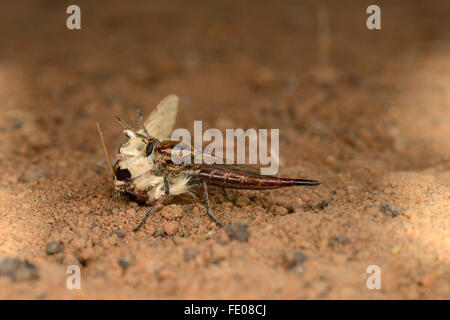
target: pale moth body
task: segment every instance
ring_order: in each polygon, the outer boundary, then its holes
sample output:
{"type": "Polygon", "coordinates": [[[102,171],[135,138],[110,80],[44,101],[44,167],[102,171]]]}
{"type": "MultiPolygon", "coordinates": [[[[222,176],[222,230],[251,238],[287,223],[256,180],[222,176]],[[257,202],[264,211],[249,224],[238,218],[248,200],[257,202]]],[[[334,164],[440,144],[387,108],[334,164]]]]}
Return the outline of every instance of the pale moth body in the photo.
{"type": "MultiPolygon", "coordinates": [[[[121,145],[117,157],[115,167],[120,169],[129,171],[131,183],[115,178],[115,188],[120,191],[127,184],[128,188],[136,192],[145,192],[147,198],[146,202],[151,204],[165,194],[164,183],[164,177],[161,175],[156,175],[151,172],[155,169],[155,154],[146,155],[146,150],[147,142],[142,137],[146,132],[142,129],[136,132],[126,129],[124,131],[129,140],[121,145]]],[[[148,118],[144,123],[146,130],[153,137],[161,141],[169,138],[175,121],[178,108],[178,104],[179,98],[175,95],[169,95],[160,102],[156,109],[148,118]]],[[[184,174],[178,174],[174,175],[168,174],[167,179],[171,195],[177,195],[189,192],[188,182],[190,177],[184,174]]]]}

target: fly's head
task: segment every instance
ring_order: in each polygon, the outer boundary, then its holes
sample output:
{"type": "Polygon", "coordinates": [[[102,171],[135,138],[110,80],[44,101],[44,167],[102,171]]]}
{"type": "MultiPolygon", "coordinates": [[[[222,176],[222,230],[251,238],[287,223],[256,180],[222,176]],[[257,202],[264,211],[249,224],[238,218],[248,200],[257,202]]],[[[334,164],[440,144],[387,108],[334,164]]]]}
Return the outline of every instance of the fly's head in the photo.
{"type": "Polygon", "coordinates": [[[138,132],[128,129],[124,130],[124,132],[128,140],[119,147],[116,161],[114,167],[115,180],[114,183],[117,190],[121,192],[136,190],[138,180],[146,179],[144,178],[151,173],[155,166],[156,158],[156,151],[159,141],[138,132]]]}

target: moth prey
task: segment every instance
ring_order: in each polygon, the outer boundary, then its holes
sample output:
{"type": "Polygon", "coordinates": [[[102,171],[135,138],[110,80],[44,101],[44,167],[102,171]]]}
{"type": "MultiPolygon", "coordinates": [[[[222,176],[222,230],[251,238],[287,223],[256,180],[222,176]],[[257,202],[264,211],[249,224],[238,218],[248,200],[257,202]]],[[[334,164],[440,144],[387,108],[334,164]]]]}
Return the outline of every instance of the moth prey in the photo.
{"type": "MultiPolygon", "coordinates": [[[[146,222],[151,213],[157,209],[170,197],[190,192],[191,187],[198,185],[203,186],[204,202],[208,217],[219,226],[222,226],[211,214],[208,196],[208,185],[239,189],[271,189],[290,186],[314,186],[321,183],[316,180],[294,179],[260,175],[257,167],[216,164],[197,164],[193,161],[188,164],[176,164],[172,159],[172,153],[179,152],[174,146],[184,142],[170,140],[171,132],[176,120],[179,98],[175,95],[169,95],[161,101],[154,112],[145,121],[138,110],[138,117],[139,129],[135,130],[118,117],[118,119],[125,127],[124,132],[128,140],[120,146],[115,164],[112,168],[115,180],[115,188],[121,193],[129,195],[141,202],[152,205],[141,222],[133,231],[138,231],[146,222]]],[[[191,158],[202,156],[200,152],[187,145],[191,158]]]]}

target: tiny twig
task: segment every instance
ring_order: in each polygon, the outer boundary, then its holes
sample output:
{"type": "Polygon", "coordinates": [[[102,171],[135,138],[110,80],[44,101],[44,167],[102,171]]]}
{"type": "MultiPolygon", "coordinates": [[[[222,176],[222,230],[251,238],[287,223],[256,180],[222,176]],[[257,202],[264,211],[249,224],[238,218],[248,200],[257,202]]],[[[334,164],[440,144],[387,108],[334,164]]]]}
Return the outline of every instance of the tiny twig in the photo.
{"type": "Polygon", "coordinates": [[[115,178],[115,175],[110,158],[106,145],[104,139],[103,133],[99,124],[99,122],[97,122],[97,127],[103,147],[105,155],[109,168],[110,168],[113,175],[115,178]]]}

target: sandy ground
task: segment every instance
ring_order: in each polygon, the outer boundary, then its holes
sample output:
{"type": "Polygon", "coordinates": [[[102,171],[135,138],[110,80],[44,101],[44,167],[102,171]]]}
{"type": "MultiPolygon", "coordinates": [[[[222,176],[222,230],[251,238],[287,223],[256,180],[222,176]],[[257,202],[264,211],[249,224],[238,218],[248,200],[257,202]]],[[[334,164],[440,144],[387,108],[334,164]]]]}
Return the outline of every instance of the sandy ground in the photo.
{"type": "Polygon", "coordinates": [[[78,2],[82,11],[82,31],[67,31],[65,24],[67,3],[59,1],[3,1],[0,12],[0,298],[64,299],[123,298],[195,298],[332,299],[450,298],[450,1],[396,1],[382,4],[382,30],[372,32],[365,27],[367,1],[330,1],[317,5],[312,1],[228,1],[224,2],[160,1],[138,1],[78,2]],[[131,232],[148,208],[114,195],[112,182],[95,127],[99,119],[112,154],[125,139],[113,115],[119,115],[134,125],[137,105],[149,114],[160,99],[171,92],[182,97],[177,127],[193,128],[193,120],[203,120],[203,128],[280,128],[281,176],[307,176],[324,182],[317,188],[292,188],[270,191],[231,191],[228,197],[219,189],[210,187],[213,212],[226,225],[234,224],[235,232],[218,228],[207,219],[201,199],[179,197],[153,215],[142,232],[131,232]],[[378,265],[381,271],[381,290],[370,290],[366,288],[367,266],[378,265]],[[81,290],[66,289],[67,269],[70,264],[81,267],[81,290]]]}

